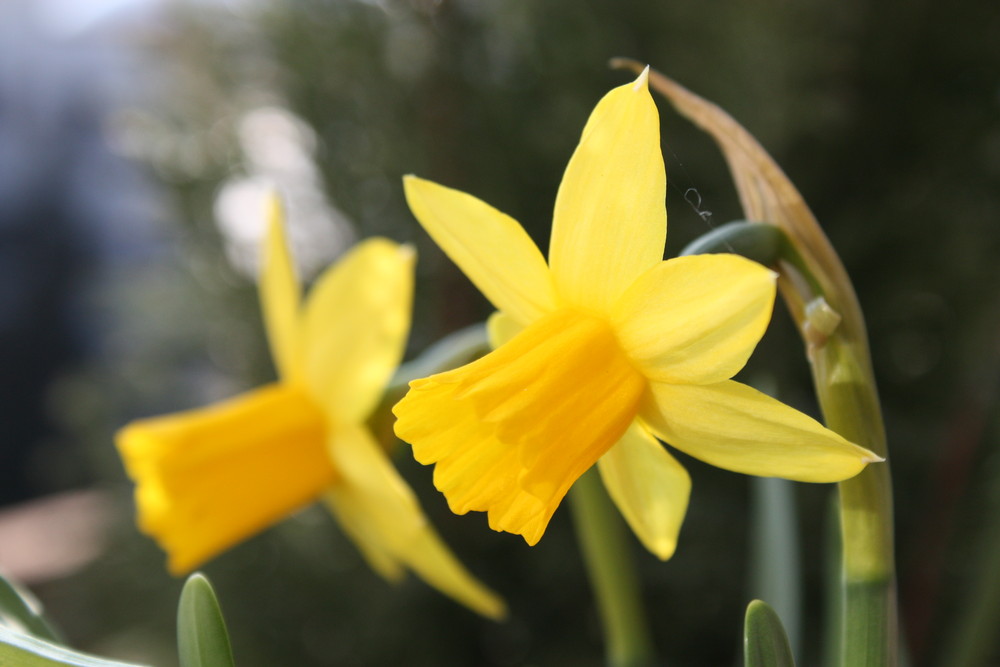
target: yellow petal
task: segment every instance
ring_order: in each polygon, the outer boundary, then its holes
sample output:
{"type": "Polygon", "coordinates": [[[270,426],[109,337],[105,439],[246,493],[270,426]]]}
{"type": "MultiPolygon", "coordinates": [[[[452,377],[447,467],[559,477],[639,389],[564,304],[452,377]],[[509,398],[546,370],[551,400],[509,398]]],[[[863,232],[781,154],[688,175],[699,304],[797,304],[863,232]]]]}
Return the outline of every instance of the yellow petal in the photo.
{"type": "Polygon", "coordinates": [[[490,345],[494,350],[513,338],[525,328],[514,319],[501,311],[495,311],[487,320],[487,333],[490,345]]]}
{"type": "Polygon", "coordinates": [[[477,580],[459,561],[434,530],[429,527],[415,535],[406,548],[406,563],[411,570],[432,586],[478,613],[493,620],[501,620],[507,616],[506,605],[502,598],[477,580]]]}
{"type": "Polygon", "coordinates": [[[405,176],[404,184],[407,201],[414,215],[432,238],[469,278],[497,309],[507,313],[525,326],[555,307],[555,297],[550,274],[540,251],[517,221],[470,195],[412,176],[405,176]]]}
{"type": "Polygon", "coordinates": [[[303,315],[303,355],[306,366],[306,378],[313,396],[340,422],[355,422],[363,420],[380,400],[385,387],[402,358],[409,328],[412,302],[414,251],[386,239],[374,238],[361,243],[319,278],[307,300],[303,315]]]}
{"type": "Polygon", "coordinates": [[[370,567],[383,578],[391,582],[400,582],[405,576],[404,567],[385,545],[385,541],[377,526],[369,520],[370,513],[366,504],[347,488],[342,485],[334,485],[324,495],[325,504],[336,520],[345,534],[353,541],[370,567]]]}
{"type": "Polygon", "coordinates": [[[715,383],[730,378],[743,367],[768,325],[775,296],[775,274],[759,264],[735,255],[700,255],[677,258],[662,262],[639,278],[626,292],[616,306],[612,320],[622,345],[641,372],[652,380],[667,382],[715,383]]]}
{"type": "Polygon", "coordinates": [[[523,535],[528,544],[536,543],[571,484],[620,438],[634,418],[646,383],[624,356],[607,322],[570,310],[559,310],[540,319],[497,350],[464,367],[412,382],[407,396],[395,406],[397,436],[413,445],[415,458],[423,464],[435,463],[435,486],[444,493],[454,512],[488,511],[491,528],[523,535]]]}
{"type": "Polygon", "coordinates": [[[326,453],[326,421],[322,412],[297,388],[276,383],[207,408],[134,422],[118,433],[116,443],[129,476],[135,481],[139,529],[155,538],[169,556],[169,569],[175,574],[187,573],[221,552],[250,537],[318,497],[336,476],[326,453]]]}
{"type": "Polygon", "coordinates": [[[589,120],[564,175],[556,200],[549,258],[550,265],[558,294],[571,304],[607,313],[616,299],[636,278],[663,258],[667,221],[665,205],[666,178],[660,147],[658,115],[643,73],[635,82],[613,89],[598,103],[589,120]]]}
{"type": "Polygon", "coordinates": [[[327,493],[328,505],[377,571],[392,578],[397,572],[393,565],[403,563],[437,589],[484,616],[496,619],[505,615],[505,606],[501,599],[472,576],[445,546],[428,522],[411,489],[392,466],[382,450],[364,426],[346,426],[333,433],[328,450],[342,478],[327,493]]]}
{"type": "Polygon", "coordinates": [[[302,361],[297,355],[301,353],[299,320],[300,314],[301,285],[296,273],[287,242],[283,212],[277,195],[271,194],[268,203],[268,227],[262,255],[262,264],[259,282],[259,293],[265,327],[272,356],[280,377],[284,379],[296,379],[302,376],[302,361]]]}
{"type": "Polygon", "coordinates": [[[598,461],[598,468],[607,491],[636,535],[647,549],[663,561],[669,559],[675,551],[678,536],[687,508],[691,485],[689,474],[675,458],[638,423],[633,423],[621,440],[598,461]]]}
{"type": "Polygon", "coordinates": [[[854,476],[868,464],[883,460],[868,450],[851,443],[806,415],[748,386],[732,381],[708,385],[675,385],[652,382],[647,402],[642,406],[641,417],[656,436],[685,453],[715,466],[740,473],[810,482],[837,482],[854,476]]]}

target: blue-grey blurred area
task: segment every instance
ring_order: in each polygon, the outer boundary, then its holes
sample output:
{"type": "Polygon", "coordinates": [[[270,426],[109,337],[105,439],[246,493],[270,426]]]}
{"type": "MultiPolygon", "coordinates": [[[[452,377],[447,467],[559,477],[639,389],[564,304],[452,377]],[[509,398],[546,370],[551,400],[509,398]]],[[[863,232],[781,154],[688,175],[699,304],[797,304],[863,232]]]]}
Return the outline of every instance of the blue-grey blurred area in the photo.
{"type": "Polygon", "coordinates": [[[137,165],[110,150],[107,130],[111,115],[126,102],[132,75],[124,46],[108,40],[93,9],[67,2],[11,0],[0,4],[0,505],[92,481],[72,434],[59,429],[51,400],[53,386],[72,369],[102,353],[100,339],[104,323],[93,307],[92,289],[106,267],[124,260],[147,233],[150,187],[143,183],[137,165]]]}
{"type": "MultiPolygon", "coordinates": [[[[259,0],[31,2],[0,1],[0,306],[3,457],[21,457],[17,497],[81,484],[104,501],[74,503],[81,515],[101,513],[100,539],[71,538],[66,548],[90,554],[82,564],[31,576],[31,585],[75,644],[93,652],[162,665],[175,665],[172,618],[181,583],[164,573],[162,553],[131,522],[130,487],[113,452],[113,431],[130,419],[204,405],[274,378],[260,323],[254,282],[264,193],[275,186],[286,200],[294,251],[308,280],[358,239],[381,234],[418,248],[417,300],[409,358],[451,331],[486,318],[491,307],[420,229],[404,205],[400,177],[410,172],[474,194],[519,220],[545,251],[556,188],[589,113],[601,95],[632,76],[606,68],[614,55],[645,61],[728,110],[758,138],[799,187],[845,262],[865,310],[887,423],[895,491],[901,613],[911,665],[952,665],[942,653],[969,612],[1000,624],[1000,596],[992,602],[976,568],[995,559],[1000,503],[1000,262],[1000,15],[993,0],[793,2],[594,0],[259,0]]],[[[406,446],[393,442],[383,410],[380,431],[435,526],[471,570],[508,598],[512,618],[502,625],[480,620],[412,577],[395,586],[378,579],[324,511],[310,508],[206,565],[230,624],[239,665],[602,665],[599,620],[564,507],[536,548],[488,529],[484,515],[453,516],[406,446]]],[[[736,665],[743,612],[753,592],[747,559],[757,550],[748,480],[680,455],[693,478],[691,504],[675,557],[663,564],[632,543],[658,648],[666,665],[736,665]]],[[[725,163],[714,144],[654,94],[660,111],[668,185],[668,257],[711,227],[742,217],[725,163]]],[[[801,665],[820,664],[830,485],[794,485],[802,572],[801,665]]],[[[781,305],[743,379],[771,387],[784,401],[817,415],[803,348],[781,305]]],[[[1000,647],[991,635],[979,664],[1000,664],[1000,647]]],[[[0,568],[11,555],[0,514],[0,568]]],[[[0,493],[12,501],[14,481],[0,493]]],[[[44,545],[24,557],[55,551],[44,545]]]]}

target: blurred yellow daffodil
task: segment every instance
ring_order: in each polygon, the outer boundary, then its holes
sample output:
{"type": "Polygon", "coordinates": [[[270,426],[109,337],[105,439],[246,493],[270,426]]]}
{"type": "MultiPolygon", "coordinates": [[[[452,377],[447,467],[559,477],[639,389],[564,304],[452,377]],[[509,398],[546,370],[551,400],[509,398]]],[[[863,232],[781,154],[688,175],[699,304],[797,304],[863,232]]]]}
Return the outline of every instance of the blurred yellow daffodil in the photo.
{"type": "Polygon", "coordinates": [[[567,168],[556,198],[548,264],[518,222],[470,195],[409,175],[404,181],[409,208],[429,234],[498,309],[488,324],[495,351],[461,368],[411,382],[408,394],[395,406],[397,436],[411,444],[417,461],[435,465],[434,481],[454,512],[487,511],[491,529],[521,534],[529,544],[536,544],[569,487],[596,462],[608,492],[642,543],[661,560],[672,556],[691,490],[688,473],[655,438],[712,465],[742,473],[813,482],[834,482],[853,476],[878,457],[829,430],[811,418],[731,378],[745,363],[768,325],[775,296],[775,274],[762,266],[735,255],[705,255],[663,260],[666,233],[665,174],[660,147],[658,115],[643,73],[635,82],[611,90],[594,109],[567,168]]]}
{"type": "Polygon", "coordinates": [[[133,422],[117,434],[117,445],[129,475],[135,480],[139,529],[155,538],[167,553],[169,570],[182,574],[321,497],[373,568],[391,581],[400,578],[407,566],[441,591],[487,617],[503,616],[504,603],[465,570],[429,525],[411,489],[393,467],[365,424],[402,357],[410,322],[414,255],[411,249],[381,238],[363,242],[320,277],[304,303],[287,243],[280,206],[275,198],[271,203],[260,285],[262,308],[271,351],[279,373],[279,381],[207,408],[133,422]]]}

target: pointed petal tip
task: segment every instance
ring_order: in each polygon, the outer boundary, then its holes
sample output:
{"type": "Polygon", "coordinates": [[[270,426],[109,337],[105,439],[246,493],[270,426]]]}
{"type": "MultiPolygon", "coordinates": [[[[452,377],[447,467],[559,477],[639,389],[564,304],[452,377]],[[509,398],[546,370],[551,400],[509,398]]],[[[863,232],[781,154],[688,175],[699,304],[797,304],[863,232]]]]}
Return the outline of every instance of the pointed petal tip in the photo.
{"type": "Polygon", "coordinates": [[[671,559],[675,552],[676,548],[676,542],[663,540],[653,544],[647,545],[647,547],[652,554],[662,562],[665,562],[671,559]]]}
{"type": "Polygon", "coordinates": [[[411,173],[403,175],[402,179],[404,184],[404,188],[409,186],[414,185],[425,182],[426,180],[414,174],[411,173]]]}
{"type": "Polygon", "coordinates": [[[392,586],[396,586],[401,585],[407,577],[407,571],[396,563],[394,567],[385,567],[377,568],[372,562],[368,562],[376,572],[381,577],[392,586]]]}
{"type": "Polygon", "coordinates": [[[284,224],[284,214],[282,200],[277,190],[273,187],[268,189],[265,201],[265,207],[268,225],[271,227],[284,224]]]}
{"type": "MultiPolygon", "coordinates": [[[[541,538],[541,534],[528,534],[526,533],[521,535],[529,547],[535,547],[541,538]]],[[[498,531],[503,533],[503,528],[498,531]]]]}
{"type": "Polygon", "coordinates": [[[650,66],[646,65],[633,84],[633,90],[637,91],[644,90],[648,90],[648,82],[650,66]]]}
{"type": "Polygon", "coordinates": [[[404,190],[404,195],[408,201],[415,189],[427,183],[428,181],[412,173],[403,175],[402,179],[404,190]]]}
{"type": "Polygon", "coordinates": [[[865,464],[886,462],[886,458],[877,455],[872,452],[869,452],[870,456],[863,456],[861,460],[865,464]]]}
{"type": "Polygon", "coordinates": [[[498,598],[487,606],[483,606],[483,608],[479,610],[482,615],[496,622],[501,622],[507,620],[509,613],[507,606],[504,601],[498,598]]]}
{"type": "Polygon", "coordinates": [[[415,263],[417,255],[416,247],[410,243],[398,244],[398,253],[401,260],[410,263],[415,263]]]}

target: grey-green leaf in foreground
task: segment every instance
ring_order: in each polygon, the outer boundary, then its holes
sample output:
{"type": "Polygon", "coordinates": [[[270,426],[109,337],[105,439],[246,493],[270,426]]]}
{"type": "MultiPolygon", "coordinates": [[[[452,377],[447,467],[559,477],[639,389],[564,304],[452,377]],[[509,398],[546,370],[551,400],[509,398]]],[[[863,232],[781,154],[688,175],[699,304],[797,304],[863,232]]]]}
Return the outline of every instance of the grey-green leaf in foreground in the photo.
{"type": "Polygon", "coordinates": [[[142,667],[133,663],[126,663],[108,660],[75,651],[30,635],[22,634],[0,624],[0,667],[142,667]]]}
{"type": "Polygon", "coordinates": [[[178,611],[178,653],[181,667],[235,667],[228,635],[219,604],[208,579],[198,572],[189,577],[182,591],[178,611]]]}
{"type": "Polygon", "coordinates": [[[0,624],[11,626],[15,629],[20,629],[37,637],[55,642],[61,642],[62,638],[40,611],[40,606],[27,591],[23,591],[15,584],[0,576],[0,624]]]}
{"type": "Polygon", "coordinates": [[[754,600],[748,606],[745,618],[744,648],[745,654],[744,661],[745,667],[794,667],[794,661],[786,634],[778,616],[769,605],[759,600],[754,600]]]}

